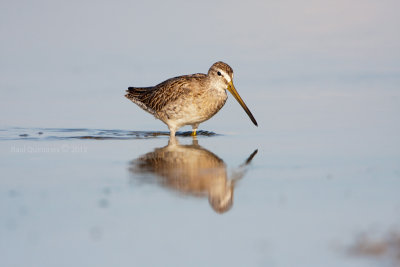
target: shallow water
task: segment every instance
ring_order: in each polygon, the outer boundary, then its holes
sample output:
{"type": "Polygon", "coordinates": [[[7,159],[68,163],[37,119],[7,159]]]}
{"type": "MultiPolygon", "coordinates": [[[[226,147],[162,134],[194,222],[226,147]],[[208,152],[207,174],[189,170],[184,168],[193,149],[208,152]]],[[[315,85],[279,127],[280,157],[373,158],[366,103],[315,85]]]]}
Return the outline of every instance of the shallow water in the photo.
{"type": "Polygon", "coordinates": [[[399,266],[400,228],[400,21],[398,0],[376,1],[250,1],[22,1],[0,1],[0,267],[108,266],[399,266]],[[125,91],[129,86],[153,86],[169,78],[184,74],[207,73],[209,67],[219,59],[233,67],[235,87],[258,122],[259,127],[255,127],[231,94],[222,109],[211,119],[201,124],[198,139],[190,137],[189,127],[181,129],[176,140],[169,140],[167,127],[124,97],[125,91]]]}
{"type": "MultiPolygon", "coordinates": [[[[4,141],[21,140],[50,141],[60,140],[77,139],[113,140],[142,139],[158,137],[159,136],[169,136],[169,132],[157,131],[139,131],[100,129],[70,128],[66,129],[58,128],[27,128],[15,127],[13,128],[0,130],[0,140],[4,141]]],[[[196,135],[203,136],[213,136],[217,133],[200,130],[196,135]]],[[[184,132],[178,131],[175,136],[191,136],[192,132],[188,131],[184,132]]]]}
{"type": "Polygon", "coordinates": [[[4,128],[0,132],[1,167],[2,171],[0,209],[2,219],[0,248],[3,263],[12,263],[18,266],[70,266],[80,257],[79,266],[109,266],[114,264],[196,266],[211,265],[264,265],[295,266],[298,261],[310,266],[364,266],[368,264],[397,264],[396,243],[374,254],[376,241],[398,233],[400,202],[400,172],[397,157],[354,152],[352,140],[339,146],[323,145],[319,139],[333,137],[326,134],[314,134],[310,143],[308,138],[288,136],[283,133],[272,133],[268,136],[256,135],[210,134],[204,131],[196,138],[181,136],[171,140],[164,133],[93,129],[4,128]],[[366,240],[372,242],[372,249],[365,249],[366,240]],[[360,235],[365,236],[373,235],[375,239],[360,239],[360,235]]]}

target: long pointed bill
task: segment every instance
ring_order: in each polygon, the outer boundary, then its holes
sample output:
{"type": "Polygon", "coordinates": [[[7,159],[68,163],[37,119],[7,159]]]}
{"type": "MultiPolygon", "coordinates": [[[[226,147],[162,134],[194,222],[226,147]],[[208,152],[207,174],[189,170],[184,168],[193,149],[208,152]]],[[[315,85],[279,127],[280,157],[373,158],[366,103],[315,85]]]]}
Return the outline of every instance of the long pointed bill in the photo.
{"type": "Polygon", "coordinates": [[[233,84],[233,81],[231,81],[230,83],[229,81],[228,89],[229,91],[239,103],[245,111],[255,125],[258,126],[257,122],[252,114],[240,96],[236,90],[233,84]]]}

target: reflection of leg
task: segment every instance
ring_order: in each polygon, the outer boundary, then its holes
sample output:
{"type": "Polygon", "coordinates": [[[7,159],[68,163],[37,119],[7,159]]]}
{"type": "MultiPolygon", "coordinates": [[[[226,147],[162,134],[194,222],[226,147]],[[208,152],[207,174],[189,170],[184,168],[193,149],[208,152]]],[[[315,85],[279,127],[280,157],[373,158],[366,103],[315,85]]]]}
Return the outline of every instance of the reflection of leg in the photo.
{"type": "Polygon", "coordinates": [[[193,136],[192,137],[192,145],[197,146],[199,146],[197,136],[195,135],[193,136]]]}
{"type": "Polygon", "coordinates": [[[170,136],[169,140],[168,145],[179,145],[178,141],[175,136],[170,136]]]}

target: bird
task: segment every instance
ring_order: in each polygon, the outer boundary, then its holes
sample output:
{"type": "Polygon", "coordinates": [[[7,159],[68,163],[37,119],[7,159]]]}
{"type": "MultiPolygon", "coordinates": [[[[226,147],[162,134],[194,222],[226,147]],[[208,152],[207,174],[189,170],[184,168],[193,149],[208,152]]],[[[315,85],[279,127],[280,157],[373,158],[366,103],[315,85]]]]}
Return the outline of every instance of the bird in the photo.
{"type": "Polygon", "coordinates": [[[171,137],[175,136],[177,130],[186,125],[192,125],[192,136],[196,136],[199,124],[213,117],[224,105],[228,97],[227,90],[230,92],[243,108],[253,123],[258,127],[258,123],[236,90],[233,81],[233,69],[227,64],[219,60],[210,67],[207,74],[199,73],[171,78],[152,87],[129,87],[126,91],[125,97],[166,124],[169,128],[171,137]]]}
{"type": "Polygon", "coordinates": [[[214,211],[221,214],[226,212],[232,208],[235,185],[244,177],[252,160],[259,150],[255,150],[243,164],[229,172],[227,166],[223,160],[212,152],[201,146],[199,144],[197,139],[193,139],[191,144],[181,145],[175,136],[170,138],[167,146],[156,148],[152,151],[138,157],[130,162],[129,171],[134,179],[139,179],[143,182],[155,183],[160,185],[177,193],[189,196],[203,197],[207,197],[210,205],[214,211]]]}

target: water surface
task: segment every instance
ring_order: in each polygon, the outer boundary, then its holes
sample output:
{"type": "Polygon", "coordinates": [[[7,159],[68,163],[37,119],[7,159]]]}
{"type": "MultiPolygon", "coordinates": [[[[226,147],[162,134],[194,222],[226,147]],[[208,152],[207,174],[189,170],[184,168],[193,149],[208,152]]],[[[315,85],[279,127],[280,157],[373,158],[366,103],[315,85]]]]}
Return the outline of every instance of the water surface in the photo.
{"type": "Polygon", "coordinates": [[[0,247],[2,262],[19,266],[52,266],[88,265],[107,266],[116,264],[185,266],[190,265],[264,265],[291,266],[300,261],[312,266],[364,266],[371,263],[395,264],[398,260],[393,252],[397,249],[394,240],[376,253],[372,253],[381,240],[398,233],[400,171],[395,157],[351,152],[351,143],[333,147],[329,145],[315,145],[322,136],[313,134],[314,144],[303,145],[308,138],[288,136],[283,133],[271,133],[268,138],[257,135],[201,134],[196,138],[179,136],[174,141],[164,134],[120,130],[44,128],[3,128],[0,142],[2,179],[0,208],[2,221],[0,247]],[[360,235],[369,237],[360,240],[360,235]]]}
{"type": "Polygon", "coordinates": [[[374,1],[216,1],[80,1],[0,1],[0,266],[70,267],[77,266],[399,266],[400,200],[400,21],[398,0],[374,1]],[[188,127],[180,129],[176,142],[169,140],[167,127],[124,97],[125,91],[129,86],[153,86],[171,77],[194,73],[206,73],[213,63],[221,60],[233,67],[235,87],[257,120],[259,127],[254,127],[241,107],[230,95],[225,105],[214,117],[200,125],[201,133],[194,141],[188,127]]]}

